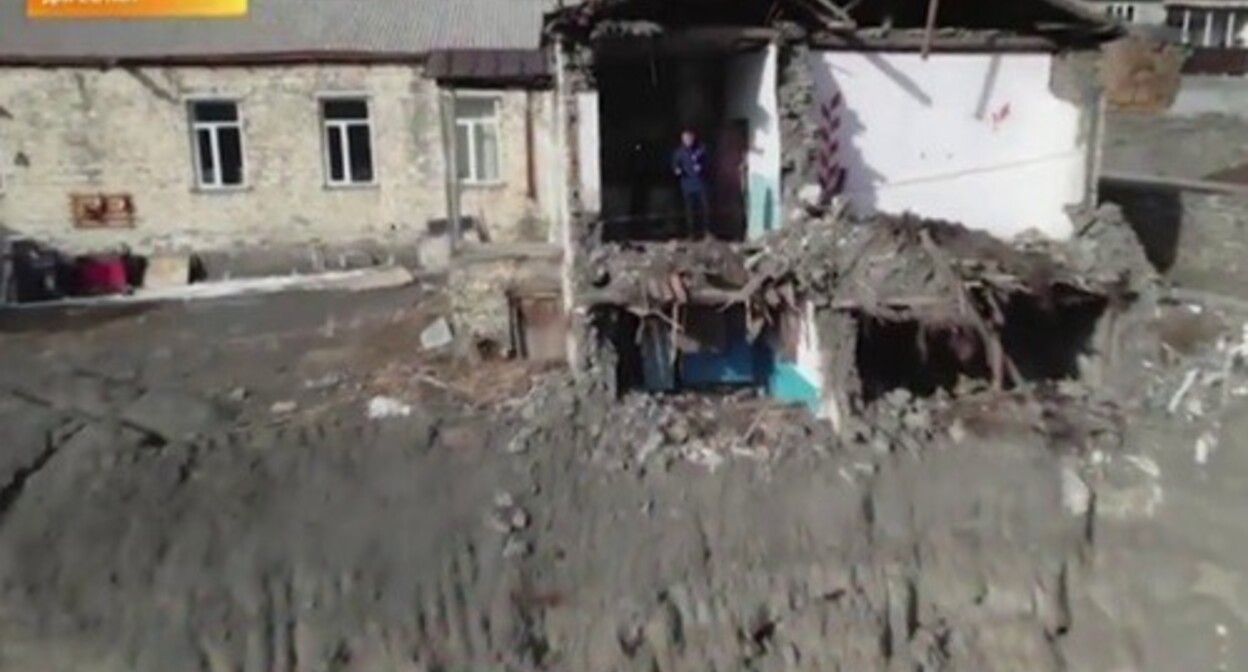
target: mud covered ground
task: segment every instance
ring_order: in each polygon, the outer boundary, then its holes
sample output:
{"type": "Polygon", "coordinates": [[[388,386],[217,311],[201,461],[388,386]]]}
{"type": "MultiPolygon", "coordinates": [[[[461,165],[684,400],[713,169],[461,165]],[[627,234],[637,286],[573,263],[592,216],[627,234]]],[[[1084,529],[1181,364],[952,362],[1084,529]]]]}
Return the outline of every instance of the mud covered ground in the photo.
{"type": "Polygon", "coordinates": [[[0,326],[0,671],[274,672],[337,670],[812,670],[1013,670],[1024,671],[1233,670],[1248,667],[1248,516],[1248,407],[1231,382],[1217,382],[1217,337],[1237,334],[1244,318],[1193,311],[1157,325],[1169,345],[1141,361],[1153,383],[1135,399],[1078,390],[1063,405],[1116,409],[1110,431],[1082,432],[1035,399],[987,400],[946,427],[917,409],[893,415],[897,426],[870,427],[870,441],[836,442],[815,429],[748,397],[713,400],[602,399],[551,373],[513,362],[472,362],[420,351],[419,334],[445,307],[440,296],[413,288],[365,293],[287,295],[95,313],[4,317],[0,326]],[[743,423],[749,438],[740,445],[704,439],[717,418],[743,423]],[[369,401],[383,395],[406,404],[386,418],[369,418],[369,401]]]}

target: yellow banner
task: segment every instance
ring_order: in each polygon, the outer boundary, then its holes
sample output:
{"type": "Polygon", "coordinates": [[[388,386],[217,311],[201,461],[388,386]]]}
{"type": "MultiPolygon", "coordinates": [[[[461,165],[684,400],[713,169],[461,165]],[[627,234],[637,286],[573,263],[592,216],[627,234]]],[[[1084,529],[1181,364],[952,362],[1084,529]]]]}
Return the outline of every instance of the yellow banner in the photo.
{"type": "Polygon", "coordinates": [[[32,18],[133,18],[182,17],[236,17],[246,15],[248,0],[27,0],[27,15],[32,18]]]}

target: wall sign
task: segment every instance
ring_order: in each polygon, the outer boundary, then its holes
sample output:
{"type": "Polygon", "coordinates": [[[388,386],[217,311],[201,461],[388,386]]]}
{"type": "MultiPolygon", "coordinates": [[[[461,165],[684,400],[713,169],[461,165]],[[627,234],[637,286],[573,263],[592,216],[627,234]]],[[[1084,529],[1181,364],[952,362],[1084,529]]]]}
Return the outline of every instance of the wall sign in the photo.
{"type": "Polygon", "coordinates": [[[38,19],[101,18],[214,17],[241,17],[247,14],[248,0],[27,0],[27,17],[38,19]]]}

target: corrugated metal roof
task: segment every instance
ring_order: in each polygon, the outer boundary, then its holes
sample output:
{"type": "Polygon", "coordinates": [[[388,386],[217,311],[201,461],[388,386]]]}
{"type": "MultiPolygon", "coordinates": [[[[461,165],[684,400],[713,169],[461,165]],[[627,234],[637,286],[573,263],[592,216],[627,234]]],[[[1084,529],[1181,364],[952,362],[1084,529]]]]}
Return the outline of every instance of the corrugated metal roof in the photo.
{"type": "Polygon", "coordinates": [[[550,77],[552,73],[549,60],[544,50],[505,50],[455,49],[431,51],[426,65],[425,76],[440,80],[479,82],[533,81],[550,77]]]}
{"type": "Polygon", "coordinates": [[[0,60],[14,61],[105,60],[259,56],[293,54],[417,55],[440,49],[533,49],[540,46],[543,13],[554,7],[555,0],[251,0],[248,17],[233,19],[154,19],[106,20],[28,19],[24,0],[0,0],[0,60]]]}

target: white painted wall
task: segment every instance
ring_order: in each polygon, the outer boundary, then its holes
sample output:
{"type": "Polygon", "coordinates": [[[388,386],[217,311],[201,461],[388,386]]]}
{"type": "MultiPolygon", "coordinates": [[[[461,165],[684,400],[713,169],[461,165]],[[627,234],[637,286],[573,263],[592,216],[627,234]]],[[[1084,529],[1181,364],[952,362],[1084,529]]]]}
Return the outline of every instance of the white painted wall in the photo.
{"type": "Polygon", "coordinates": [[[1057,239],[1071,235],[1071,224],[1064,208],[1085,198],[1089,145],[1080,135],[1080,106],[1056,97],[1050,89],[1052,57],[1046,54],[935,54],[925,60],[917,53],[882,53],[824,52],[814,55],[818,101],[823,102],[840,90],[846,102],[842,127],[842,164],[847,168],[846,193],[859,213],[911,211],[924,216],[948,219],[1007,238],[1032,228],[1057,239]]]}
{"type": "Polygon", "coordinates": [[[746,118],[750,123],[750,147],[747,161],[749,173],[749,235],[754,239],[766,231],[768,223],[778,228],[781,219],[780,191],[781,145],[778,116],[779,112],[777,89],[778,50],[774,44],[755,52],[735,56],[729,63],[725,91],[726,115],[729,119],[746,118]]]}
{"type": "Polygon", "coordinates": [[[820,346],[819,332],[817,328],[815,304],[807,300],[803,307],[802,327],[798,344],[795,364],[798,371],[817,388],[824,390],[824,355],[820,346]]]}
{"type": "Polygon", "coordinates": [[[576,98],[578,117],[577,133],[578,149],[578,164],[579,168],[578,181],[583,207],[588,211],[595,212],[602,211],[601,159],[599,119],[599,98],[596,92],[579,93],[576,98]]]}

